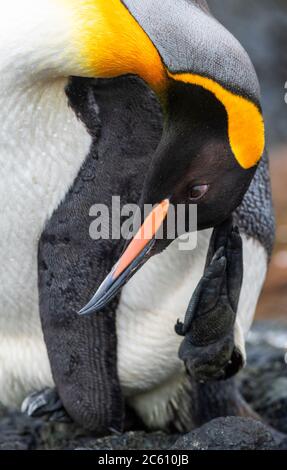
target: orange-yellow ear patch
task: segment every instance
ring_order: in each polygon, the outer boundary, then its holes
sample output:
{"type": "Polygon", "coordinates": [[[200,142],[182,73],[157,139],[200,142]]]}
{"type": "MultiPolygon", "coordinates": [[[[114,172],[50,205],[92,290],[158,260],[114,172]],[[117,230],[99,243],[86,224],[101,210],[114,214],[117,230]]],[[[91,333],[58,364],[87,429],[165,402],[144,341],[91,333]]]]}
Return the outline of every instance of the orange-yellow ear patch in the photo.
{"type": "Polygon", "coordinates": [[[253,167],[260,159],[264,151],[265,143],[265,133],[263,117],[261,113],[255,104],[248,100],[225,89],[221,85],[209,78],[198,75],[187,73],[173,74],[168,71],[168,76],[175,80],[200,86],[212,92],[216,97],[225,107],[228,117],[228,133],[230,145],[234,155],[240,165],[245,169],[253,167]]]}

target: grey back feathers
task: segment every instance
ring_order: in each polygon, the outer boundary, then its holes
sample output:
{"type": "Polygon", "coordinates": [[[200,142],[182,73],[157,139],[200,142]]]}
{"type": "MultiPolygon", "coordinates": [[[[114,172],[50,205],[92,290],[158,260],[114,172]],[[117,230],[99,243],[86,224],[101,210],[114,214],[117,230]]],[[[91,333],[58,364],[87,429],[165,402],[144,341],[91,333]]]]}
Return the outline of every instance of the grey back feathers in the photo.
{"type": "Polygon", "coordinates": [[[256,73],[247,53],[236,39],[208,12],[206,3],[189,0],[140,0],[121,0],[149,37],[160,54],[163,61],[168,70],[173,73],[182,72],[197,74],[213,79],[232,91],[249,99],[258,104],[260,91],[256,73]]]}
{"type": "Polygon", "coordinates": [[[248,236],[258,240],[264,247],[269,257],[271,256],[275,234],[275,223],[274,214],[271,191],[268,154],[265,152],[259,164],[253,180],[248,191],[245,196],[241,204],[235,214],[235,220],[242,232],[248,236]]]}

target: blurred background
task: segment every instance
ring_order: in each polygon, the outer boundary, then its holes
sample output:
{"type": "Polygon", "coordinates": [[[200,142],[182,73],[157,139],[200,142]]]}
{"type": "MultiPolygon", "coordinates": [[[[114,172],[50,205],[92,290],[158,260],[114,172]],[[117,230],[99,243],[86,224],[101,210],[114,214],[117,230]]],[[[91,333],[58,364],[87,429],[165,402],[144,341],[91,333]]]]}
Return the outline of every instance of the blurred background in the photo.
{"type": "Polygon", "coordinates": [[[276,318],[287,319],[287,0],[207,0],[213,13],[239,40],[248,52],[256,68],[261,86],[262,100],[266,122],[267,142],[270,154],[270,160],[273,194],[277,224],[276,243],[266,284],[258,306],[257,318],[276,318]]]}

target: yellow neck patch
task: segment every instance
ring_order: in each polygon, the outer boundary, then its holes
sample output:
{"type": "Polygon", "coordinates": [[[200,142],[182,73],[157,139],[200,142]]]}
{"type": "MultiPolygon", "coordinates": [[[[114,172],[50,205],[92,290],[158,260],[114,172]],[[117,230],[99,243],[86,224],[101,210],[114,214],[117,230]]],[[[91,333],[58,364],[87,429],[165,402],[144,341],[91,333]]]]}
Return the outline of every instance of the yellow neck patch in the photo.
{"type": "Polygon", "coordinates": [[[86,73],[92,77],[103,78],[110,78],[128,74],[134,74],[139,76],[150,85],[155,92],[160,93],[165,86],[167,79],[166,71],[157,50],[147,35],[120,0],[63,0],[74,6],[75,28],[74,35],[79,55],[78,59],[86,73]]]}
{"type": "Polygon", "coordinates": [[[148,36],[120,0],[57,0],[64,2],[72,10],[74,27],[73,37],[78,57],[76,58],[85,76],[101,78],[110,78],[128,74],[133,74],[141,77],[160,97],[167,91],[170,79],[203,87],[214,94],[226,109],[228,120],[228,135],[231,148],[236,159],[243,168],[247,169],[255,165],[263,154],[265,143],[263,118],[258,108],[250,101],[229,91],[211,79],[194,74],[188,73],[173,74],[166,69],[156,48],[148,36]]]}

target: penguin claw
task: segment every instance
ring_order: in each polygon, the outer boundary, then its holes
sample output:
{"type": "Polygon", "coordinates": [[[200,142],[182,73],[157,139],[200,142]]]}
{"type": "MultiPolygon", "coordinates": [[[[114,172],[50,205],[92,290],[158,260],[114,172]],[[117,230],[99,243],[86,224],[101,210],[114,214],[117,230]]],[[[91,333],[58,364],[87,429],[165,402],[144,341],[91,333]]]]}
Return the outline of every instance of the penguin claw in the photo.
{"type": "Polygon", "coordinates": [[[176,331],[177,335],[182,336],[184,337],[185,335],[184,327],[184,323],[183,323],[178,319],[176,324],[175,327],[175,333],[176,331]]]}
{"type": "Polygon", "coordinates": [[[175,332],[184,338],[179,351],[179,356],[184,362],[189,373],[195,380],[202,382],[227,379],[233,376],[243,365],[243,359],[241,354],[234,344],[234,327],[241,288],[242,284],[243,268],[242,241],[238,229],[232,226],[231,222],[227,221],[214,230],[209,247],[206,264],[203,276],[194,292],[187,310],[184,323],[178,321],[175,327],[175,332]]]}
{"type": "Polygon", "coordinates": [[[50,388],[46,388],[39,392],[34,392],[27,396],[23,402],[21,408],[21,412],[29,416],[34,418],[38,417],[45,418],[49,421],[66,423],[70,423],[72,421],[66,412],[64,408],[56,390],[50,388]]]}

